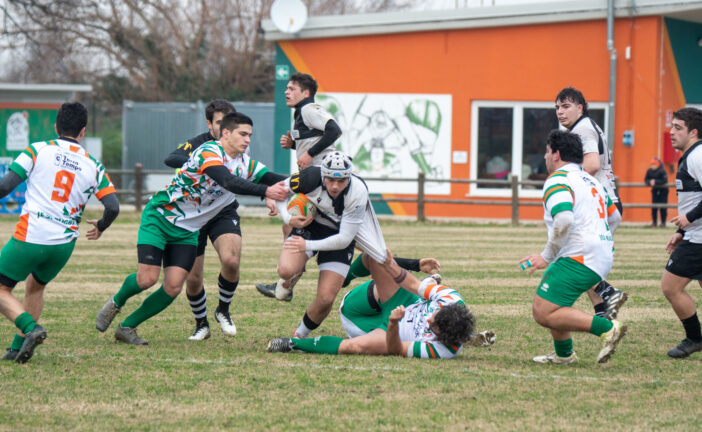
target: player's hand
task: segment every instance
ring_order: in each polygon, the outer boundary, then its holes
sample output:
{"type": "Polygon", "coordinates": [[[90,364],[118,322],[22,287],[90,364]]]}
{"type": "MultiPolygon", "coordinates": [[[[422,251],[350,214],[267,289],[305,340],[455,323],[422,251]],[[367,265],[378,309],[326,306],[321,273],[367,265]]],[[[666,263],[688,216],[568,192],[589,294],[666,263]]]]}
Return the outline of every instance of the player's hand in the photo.
{"type": "Polygon", "coordinates": [[[307,226],[313,221],[314,217],[314,215],[306,216],[296,215],[298,216],[292,216],[290,220],[289,225],[294,228],[303,228],[307,226]]]}
{"type": "Polygon", "coordinates": [[[304,152],[298,159],[297,164],[300,170],[307,168],[309,166],[313,159],[308,152],[304,152]]]}
{"type": "Polygon", "coordinates": [[[282,135],[280,141],[281,147],[285,149],[291,149],[293,145],[294,142],[291,136],[290,131],[287,131],[287,135],[282,135]]]}
{"type": "Polygon", "coordinates": [[[102,233],[102,231],[98,230],[97,225],[98,220],[86,220],[87,223],[94,226],[86,233],[87,240],[96,240],[100,238],[102,233]]]}
{"type": "Polygon", "coordinates": [[[386,248],[386,251],[387,257],[384,263],[383,263],[385,267],[387,267],[391,265],[394,260],[394,258],[390,250],[386,248]]]}
{"type": "Polygon", "coordinates": [[[272,186],[269,186],[266,190],[265,197],[278,201],[282,201],[286,199],[288,194],[288,189],[285,185],[285,181],[281,181],[272,186]]]}
{"type": "Polygon", "coordinates": [[[275,200],[268,198],[265,199],[265,204],[269,211],[268,215],[270,216],[274,216],[278,215],[278,212],[275,200]]]}
{"type": "Polygon", "coordinates": [[[430,274],[440,273],[440,266],[439,261],[434,258],[422,258],[419,263],[420,271],[425,273],[430,274]]]}
{"type": "Polygon", "coordinates": [[[683,239],[683,235],[677,232],[671,236],[671,237],[666,245],[666,250],[669,254],[672,253],[677,246],[682,240],[683,239]]]}
{"type": "Polygon", "coordinates": [[[679,215],[670,220],[671,223],[681,229],[685,229],[686,227],[690,225],[690,223],[686,216],[687,215],[679,215]]]}
{"type": "Polygon", "coordinates": [[[285,240],[283,248],[294,252],[301,253],[306,253],[306,244],[305,239],[299,236],[294,235],[285,240]]]}
{"type": "Polygon", "coordinates": [[[392,311],[389,317],[389,322],[396,323],[398,323],[404,317],[405,311],[405,307],[401,305],[392,310],[392,311]]]}
{"type": "Polygon", "coordinates": [[[524,263],[525,267],[528,260],[531,265],[526,268],[527,275],[531,275],[538,269],[542,269],[547,267],[548,263],[542,258],[540,254],[533,254],[535,255],[530,255],[523,258],[519,261],[520,265],[524,263]]]}

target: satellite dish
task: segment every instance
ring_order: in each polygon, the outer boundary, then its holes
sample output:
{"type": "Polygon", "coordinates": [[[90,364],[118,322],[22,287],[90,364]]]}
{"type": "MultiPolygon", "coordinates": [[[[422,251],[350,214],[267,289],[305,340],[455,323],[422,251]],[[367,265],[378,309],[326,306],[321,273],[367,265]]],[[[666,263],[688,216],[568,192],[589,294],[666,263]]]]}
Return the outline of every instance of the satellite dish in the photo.
{"type": "Polygon", "coordinates": [[[296,33],[300,31],[306,22],[307,16],[307,10],[304,4],[301,0],[275,0],[271,7],[271,19],[274,24],[281,32],[288,33],[296,33]]]}

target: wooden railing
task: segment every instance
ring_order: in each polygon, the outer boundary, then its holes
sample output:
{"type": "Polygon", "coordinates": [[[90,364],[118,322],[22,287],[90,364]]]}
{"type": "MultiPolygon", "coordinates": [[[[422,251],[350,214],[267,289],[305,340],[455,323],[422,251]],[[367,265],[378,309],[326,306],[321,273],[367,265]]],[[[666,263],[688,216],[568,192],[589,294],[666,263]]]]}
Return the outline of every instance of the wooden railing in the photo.
{"type": "MultiPolygon", "coordinates": [[[[525,180],[520,182],[518,176],[510,176],[508,180],[486,179],[426,179],[423,172],[419,172],[417,178],[383,178],[363,177],[367,181],[390,181],[413,182],[417,184],[417,196],[405,198],[396,197],[371,197],[372,202],[402,202],[417,203],[417,220],[425,221],[425,208],[427,204],[495,205],[502,205],[511,206],[511,222],[516,226],[519,222],[519,208],[525,206],[542,206],[542,202],[538,200],[519,200],[519,186],[530,186],[543,187],[543,181],[525,180]],[[455,199],[427,198],[425,194],[425,182],[440,183],[493,185],[493,186],[510,188],[511,192],[509,200],[485,199],[455,199]]],[[[173,174],[173,170],[144,170],[141,164],[136,164],[133,170],[108,170],[109,176],[122,175],[132,175],[134,180],[130,182],[131,188],[121,188],[116,191],[123,201],[129,201],[133,203],[137,211],[141,211],[143,204],[148,196],[156,192],[155,190],[145,190],[145,176],[153,174],[164,175],[173,174]]],[[[623,203],[624,208],[676,208],[676,204],[628,203],[623,203]]],[[[618,188],[651,188],[644,183],[625,182],[616,184],[618,188]]],[[[668,184],[659,188],[674,187],[674,184],[668,184]]]]}

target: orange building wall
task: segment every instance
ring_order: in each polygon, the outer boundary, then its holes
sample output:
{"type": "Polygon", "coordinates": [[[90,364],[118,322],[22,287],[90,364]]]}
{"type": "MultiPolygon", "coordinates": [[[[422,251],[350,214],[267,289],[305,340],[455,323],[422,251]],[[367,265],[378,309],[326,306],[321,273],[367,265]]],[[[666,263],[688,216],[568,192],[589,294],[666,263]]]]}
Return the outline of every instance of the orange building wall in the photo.
{"type": "MultiPolygon", "coordinates": [[[[561,88],[572,85],[582,90],[589,102],[607,102],[609,89],[609,54],[606,48],[606,22],[602,20],[496,28],[490,28],[289,41],[279,43],[296,68],[313,74],[324,92],[417,93],[452,94],[452,150],[470,151],[470,113],[472,100],[552,101],[561,88]]],[[[660,17],[629,18],[615,21],[615,45],[619,55],[615,126],[614,169],[621,182],[642,182],[651,157],[658,155],[661,138],[661,96],[669,97],[670,75],[660,80],[663,23],[660,17]],[[622,147],[621,140],[623,130],[635,129],[635,144],[633,148],[622,147]],[[625,60],[624,55],[626,46],[631,46],[631,60],[625,60]]],[[[447,216],[509,218],[512,210],[508,206],[432,205],[427,206],[427,216],[447,216]]],[[[622,190],[623,202],[650,202],[649,189],[622,190]]],[[[625,211],[625,220],[649,220],[650,209],[625,211]]],[[[521,219],[541,219],[541,207],[521,207],[521,219]]],[[[452,164],[452,178],[469,178],[469,164],[452,164]]],[[[452,185],[451,199],[464,199],[469,185],[452,185]]],[[[399,204],[407,214],[415,214],[416,206],[412,204],[399,204]]]]}

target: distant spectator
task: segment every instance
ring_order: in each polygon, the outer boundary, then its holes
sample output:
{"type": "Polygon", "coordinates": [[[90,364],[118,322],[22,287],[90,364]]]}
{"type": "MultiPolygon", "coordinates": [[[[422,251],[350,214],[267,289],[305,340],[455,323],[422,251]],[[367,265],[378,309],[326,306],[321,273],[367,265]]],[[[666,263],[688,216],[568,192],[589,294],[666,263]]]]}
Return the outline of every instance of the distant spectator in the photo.
{"type": "Polygon", "coordinates": [[[488,161],[486,165],[486,173],[493,175],[497,179],[505,179],[509,174],[509,163],[503,158],[499,155],[496,155],[488,161]]]}
{"type": "MultiPolygon", "coordinates": [[[[653,204],[667,204],[668,200],[668,187],[661,187],[668,183],[668,177],[661,161],[657,158],[653,158],[650,163],[650,167],[647,171],[645,177],[645,183],[651,187],[652,201],[653,204]]],[[[661,221],[660,226],[665,227],[667,216],[667,208],[654,208],[652,210],[652,227],[656,227],[658,213],[660,210],[661,221]]]]}

